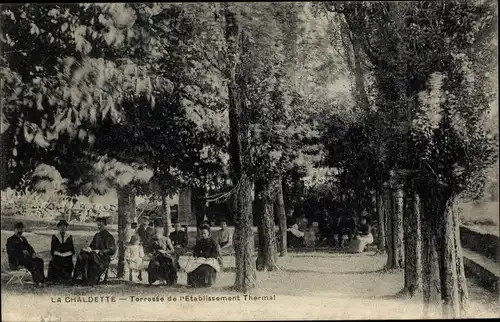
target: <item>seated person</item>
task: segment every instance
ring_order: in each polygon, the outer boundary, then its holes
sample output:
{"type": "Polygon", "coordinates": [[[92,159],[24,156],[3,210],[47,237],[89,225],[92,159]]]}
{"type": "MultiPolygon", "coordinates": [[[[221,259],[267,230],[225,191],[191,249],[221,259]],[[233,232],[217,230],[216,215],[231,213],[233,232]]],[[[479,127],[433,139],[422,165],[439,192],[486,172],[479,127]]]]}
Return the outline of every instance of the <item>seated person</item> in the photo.
{"type": "Polygon", "coordinates": [[[371,225],[367,221],[367,219],[364,215],[360,220],[360,224],[353,239],[351,243],[351,251],[354,252],[360,253],[365,251],[368,245],[373,243],[374,239],[371,230],[371,225]]]}
{"type": "Polygon", "coordinates": [[[306,232],[305,233],[304,238],[304,242],[306,247],[315,247],[316,245],[316,234],[313,226],[311,225],[313,224],[308,224],[308,227],[306,232]]]}
{"type": "Polygon", "coordinates": [[[25,267],[31,274],[36,287],[43,287],[45,284],[44,267],[44,263],[42,259],[38,257],[32,246],[28,242],[26,238],[22,236],[24,227],[23,223],[16,223],[14,227],[15,232],[14,235],[8,238],[6,244],[9,266],[11,270],[16,270],[20,267],[25,267]]]}
{"type": "Polygon", "coordinates": [[[73,282],[76,283],[81,277],[81,282],[86,285],[95,285],[99,283],[101,275],[108,269],[111,258],[116,253],[116,248],[115,239],[107,229],[107,217],[98,217],[96,220],[99,232],[95,234],[92,241],[89,246],[81,250],[77,258],[75,269],[73,276],[73,282]]]}
{"type": "Polygon", "coordinates": [[[177,272],[180,267],[178,261],[178,257],[175,252],[174,247],[169,237],[164,236],[164,227],[159,223],[157,223],[151,245],[152,255],[148,268],[148,281],[150,285],[157,281],[164,282],[168,285],[174,285],[177,281],[177,272]]]}
{"type": "Polygon", "coordinates": [[[181,224],[177,222],[174,226],[174,232],[170,233],[169,237],[175,249],[178,249],[187,247],[188,243],[188,238],[186,232],[182,230],[181,224]]]}
{"type": "Polygon", "coordinates": [[[133,273],[134,271],[138,272],[138,277],[139,281],[142,281],[142,266],[144,255],[143,247],[140,244],[140,239],[138,235],[133,235],[130,241],[125,250],[124,258],[126,263],[127,268],[129,272],[129,281],[133,281],[133,273]]]}
{"type": "Polygon", "coordinates": [[[226,253],[231,253],[232,249],[232,235],[227,226],[227,222],[223,219],[221,222],[221,230],[218,231],[217,238],[217,242],[220,248],[221,253],[228,254],[226,253]]]}
{"type": "Polygon", "coordinates": [[[232,241],[231,234],[228,228],[227,227],[227,223],[224,219],[221,222],[221,228],[218,232],[217,237],[217,241],[218,245],[222,248],[232,246],[232,241]]]}
{"type": "Polygon", "coordinates": [[[288,234],[287,235],[289,243],[288,243],[290,247],[294,248],[295,247],[302,247],[304,244],[304,232],[300,231],[297,224],[296,223],[291,226],[291,227],[287,229],[288,234]]]}
{"type": "Polygon", "coordinates": [[[148,225],[145,231],[144,245],[143,243],[143,245],[145,253],[148,254],[152,252],[152,245],[153,239],[155,235],[155,226],[154,221],[149,221],[148,225]]]}
{"type": "Polygon", "coordinates": [[[200,238],[194,247],[193,252],[194,260],[188,261],[186,268],[188,286],[195,287],[206,287],[210,286],[215,282],[218,270],[220,272],[220,266],[218,260],[219,256],[219,247],[213,238],[210,237],[210,231],[208,226],[202,226],[200,233],[200,238]]]}
{"type": "Polygon", "coordinates": [[[53,235],[51,242],[51,251],[52,259],[49,264],[48,273],[48,280],[55,283],[62,282],[69,282],[71,279],[74,267],[73,260],[73,256],[75,252],[72,236],[66,232],[69,223],[65,220],[61,220],[57,225],[59,233],[53,235]]]}

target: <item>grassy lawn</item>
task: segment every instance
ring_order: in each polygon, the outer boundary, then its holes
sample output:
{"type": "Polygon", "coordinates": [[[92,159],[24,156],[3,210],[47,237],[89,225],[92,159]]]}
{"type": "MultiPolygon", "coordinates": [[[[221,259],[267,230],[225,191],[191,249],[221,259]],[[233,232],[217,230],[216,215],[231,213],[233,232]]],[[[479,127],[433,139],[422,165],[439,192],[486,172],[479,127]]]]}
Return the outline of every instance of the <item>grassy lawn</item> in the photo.
{"type": "MultiPolygon", "coordinates": [[[[345,254],[323,251],[319,252],[290,253],[288,257],[279,259],[280,272],[257,272],[258,286],[250,295],[275,295],[275,301],[244,301],[241,294],[241,301],[223,302],[180,302],[180,296],[192,295],[237,296],[229,287],[234,283],[234,259],[231,255],[224,258],[225,272],[219,273],[216,285],[209,289],[191,289],[186,287],[186,274],[181,271],[177,287],[149,286],[145,283],[111,280],[109,284],[93,287],[80,287],[58,286],[36,289],[29,285],[23,287],[10,285],[2,289],[2,301],[3,321],[40,321],[41,316],[46,320],[75,321],[85,320],[98,321],[168,320],[203,320],[304,319],[356,319],[397,318],[422,318],[421,299],[408,300],[393,298],[403,285],[403,271],[384,272],[385,257],[371,253],[361,254],[345,254]],[[118,301],[113,303],[64,303],[64,297],[115,296],[118,301]],[[131,302],[130,296],[150,296],[176,297],[179,302],[131,302]],[[16,309],[20,302],[28,305],[22,310],[16,309]],[[63,303],[51,303],[60,296],[63,303]]],[[[498,317],[500,304],[498,298],[469,281],[471,304],[471,317],[498,317]]],[[[27,234],[27,238],[48,263],[49,235],[27,234]]],[[[87,232],[73,232],[78,248],[85,246],[92,236],[87,232]]],[[[2,231],[0,247],[4,248],[6,239],[12,233],[2,231]]],[[[180,261],[183,267],[188,258],[183,256],[180,261]]]]}

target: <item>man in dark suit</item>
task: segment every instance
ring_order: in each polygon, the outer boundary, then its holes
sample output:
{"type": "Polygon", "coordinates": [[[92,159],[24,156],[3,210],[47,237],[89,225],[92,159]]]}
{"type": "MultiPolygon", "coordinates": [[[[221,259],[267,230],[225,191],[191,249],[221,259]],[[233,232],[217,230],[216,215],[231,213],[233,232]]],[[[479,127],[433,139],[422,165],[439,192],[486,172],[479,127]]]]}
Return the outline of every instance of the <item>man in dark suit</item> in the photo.
{"type": "Polygon", "coordinates": [[[14,235],[8,238],[6,245],[10,269],[15,270],[19,269],[21,266],[26,268],[31,274],[36,287],[43,287],[45,284],[44,267],[44,263],[43,259],[39,258],[32,246],[28,243],[27,239],[23,236],[24,225],[21,223],[16,223],[14,227],[15,231],[14,235]]]}

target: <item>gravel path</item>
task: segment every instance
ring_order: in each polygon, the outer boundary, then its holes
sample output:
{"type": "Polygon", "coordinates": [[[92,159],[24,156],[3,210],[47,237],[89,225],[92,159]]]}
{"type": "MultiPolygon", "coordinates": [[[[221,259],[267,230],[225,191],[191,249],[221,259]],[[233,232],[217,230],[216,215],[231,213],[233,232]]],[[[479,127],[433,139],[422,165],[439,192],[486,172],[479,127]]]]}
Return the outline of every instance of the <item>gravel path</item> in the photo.
{"type": "MultiPolygon", "coordinates": [[[[179,286],[171,288],[119,281],[93,288],[60,286],[43,289],[35,289],[29,286],[22,288],[14,286],[2,289],[2,321],[40,321],[41,317],[46,321],[86,321],[189,320],[220,320],[335,319],[379,319],[422,318],[421,300],[396,299],[392,297],[403,285],[403,271],[383,272],[385,257],[372,254],[335,254],[325,252],[291,253],[286,259],[280,258],[279,263],[282,269],[278,272],[258,272],[258,287],[248,295],[257,296],[269,296],[270,300],[262,298],[256,300],[228,290],[234,281],[234,257],[224,257],[227,271],[219,274],[216,287],[208,289],[189,289],[185,287],[187,276],[182,272],[179,276],[179,286]],[[65,302],[86,299],[90,296],[115,297],[116,302],[108,302],[99,298],[97,303],[65,302]],[[210,301],[206,296],[236,297],[240,300],[210,301]],[[149,301],[135,301],[130,296],[149,297],[149,301]],[[163,297],[164,302],[151,302],[151,297],[163,297]],[[198,299],[202,301],[186,301],[186,297],[191,300],[198,299]],[[24,306],[22,310],[17,308],[20,303],[24,306]],[[61,303],[54,302],[59,298],[61,303]]],[[[470,282],[471,317],[500,317],[499,299],[470,282]]],[[[182,257],[181,265],[185,264],[188,258],[182,257]]]]}

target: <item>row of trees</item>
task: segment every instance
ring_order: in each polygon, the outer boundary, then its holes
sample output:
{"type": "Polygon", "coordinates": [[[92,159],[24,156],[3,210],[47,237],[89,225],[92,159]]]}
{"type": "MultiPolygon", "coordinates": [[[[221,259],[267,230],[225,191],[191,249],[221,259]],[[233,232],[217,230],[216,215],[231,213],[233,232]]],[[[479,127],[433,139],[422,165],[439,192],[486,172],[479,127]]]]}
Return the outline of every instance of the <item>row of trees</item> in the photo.
{"type": "Polygon", "coordinates": [[[64,178],[67,194],[103,193],[110,189],[117,189],[119,212],[119,272],[123,271],[123,244],[129,237],[127,228],[135,214],[135,194],[156,194],[164,198],[184,186],[192,187],[203,200],[212,201],[209,193],[222,189],[231,189],[224,196],[232,200],[236,227],[237,289],[245,291],[255,285],[255,264],[251,259],[253,247],[251,199],[253,182],[263,211],[257,221],[265,247],[259,247],[259,269],[274,270],[276,266],[273,215],[275,202],[281,218],[282,246],[285,242],[285,200],[282,187],[289,172],[295,173],[309,163],[311,151],[303,151],[303,147],[315,136],[307,103],[309,99],[299,92],[292,76],[297,70],[299,35],[304,4],[150,4],[12,5],[2,7],[2,39],[5,49],[2,53],[3,121],[8,127],[1,135],[5,152],[6,186],[17,187],[23,176],[41,165],[50,165],[64,178]]]}
{"type": "Polygon", "coordinates": [[[453,203],[464,192],[480,192],[482,171],[496,160],[497,138],[488,123],[492,90],[488,87],[495,49],[496,13],[491,2],[468,3],[456,2],[391,3],[339,2],[306,3],[260,3],[20,5],[2,7],[2,119],[9,127],[2,135],[8,186],[15,187],[26,173],[43,164],[54,166],[67,181],[68,192],[73,194],[118,189],[120,262],[123,266],[123,243],[129,238],[126,228],[135,209],[134,195],[154,193],[164,198],[184,186],[194,187],[203,202],[229,198],[235,223],[236,289],[245,293],[256,285],[255,269],[277,269],[274,213],[279,215],[281,256],[286,254],[286,218],[295,208],[302,179],[317,165],[333,168],[332,187],[339,203],[364,210],[375,199],[380,223],[387,231],[388,268],[405,266],[405,287],[412,295],[424,286],[425,303],[429,303],[433,274],[438,273],[442,299],[453,314],[467,298],[453,203]],[[256,198],[259,242],[257,263],[253,261],[252,195],[256,198]],[[210,194],[222,190],[227,192],[216,196],[210,194]]]}
{"type": "Polygon", "coordinates": [[[497,99],[491,70],[497,70],[496,51],[497,5],[490,1],[470,2],[451,1],[447,2],[389,3],[339,2],[322,4],[323,9],[337,16],[350,43],[356,81],[353,87],[357,104],[361,111],[353,122],[344,117],[331,123],[330,133],[345,134],[324,136],[330,154],[327,163],[340,169],[339,182],[349,182],[355,193],[374,198],[377,209],[381,235],[379,247],[388,249],[387,268],[405,267],[404,291],[413,296],[422,290],[425,304],[443,302],[443,315],[450,317],[465,315],[468,295],[460,245],[458,216],[453,207],[458,198],[480,196],[484,187],[485,171],[498,159],[498,133],[492,110],[497,99]]]}

